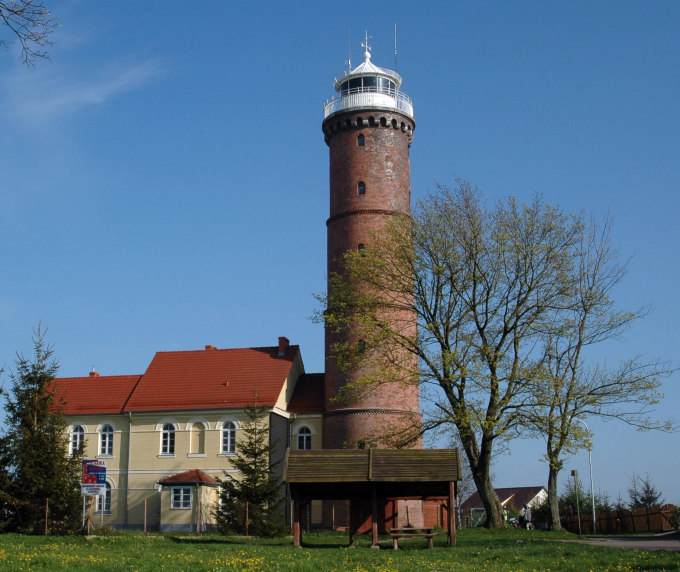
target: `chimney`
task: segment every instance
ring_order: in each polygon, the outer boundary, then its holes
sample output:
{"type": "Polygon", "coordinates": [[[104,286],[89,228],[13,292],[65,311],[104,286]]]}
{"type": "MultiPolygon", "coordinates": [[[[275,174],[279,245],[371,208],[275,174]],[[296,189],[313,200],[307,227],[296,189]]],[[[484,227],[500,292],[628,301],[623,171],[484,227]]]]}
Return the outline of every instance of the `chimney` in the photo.
{"type": "Polygon", "coordinates": [[[285,337],[279,337],[278,340],[278,357],[283,357],[290,344],[289,339],[285,337]]]}
{"type": "Polygon", "coordinates": [[[209,345],[205,345],[205,350],[216,350],[217,348],[215,346],[208,344],[209,345]]]}
{"type": "Polygon", "coordinates": [[[89,377],[100,377],[100,375],[96,370],[95,372],[94,367],[89,373],[89,377]]]}

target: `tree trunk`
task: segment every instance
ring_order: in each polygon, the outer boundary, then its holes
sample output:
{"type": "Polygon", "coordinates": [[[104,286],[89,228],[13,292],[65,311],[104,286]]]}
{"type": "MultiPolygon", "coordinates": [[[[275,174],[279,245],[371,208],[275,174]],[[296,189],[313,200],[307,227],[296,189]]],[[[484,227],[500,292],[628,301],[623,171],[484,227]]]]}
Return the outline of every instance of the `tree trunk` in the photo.
{"type": "Polygon", "coordinates": [[[502,506],[499,498],[496,493],[488,476],[481,475],[479,481],[475,473],[475,481],[478,493],[485,509],[486,514],[486,518],[484,523],[484,527],[489,528],[504,528],[504,523],[502,506]]]}
{"type": "Polygon", "coordinates": [[[549,470],[548,485],[548,502],[550,517],[550,529],[554,531],[558,531],[562,529],[559,508],[559,504],[557,484],[559,469],[554,469],[551,463],[549,470]]]}

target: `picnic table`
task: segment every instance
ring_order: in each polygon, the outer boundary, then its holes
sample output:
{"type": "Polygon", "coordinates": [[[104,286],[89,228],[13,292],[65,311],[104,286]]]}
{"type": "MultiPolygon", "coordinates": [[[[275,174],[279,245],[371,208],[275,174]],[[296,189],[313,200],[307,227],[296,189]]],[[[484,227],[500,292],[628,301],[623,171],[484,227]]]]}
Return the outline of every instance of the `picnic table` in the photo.
{"type": "Polygon", "coordinates": [[[389,528],[389,534],[393,539],[394,544],[393,546],[394,550],[398,550],[398,543],[400,538],[406,538],[423,537],[427,538],[427,548],[433,548],[433,537],[437,535],[434,531],[434,527],[422,527],[418,528],[412,527],[408,527],[404,528],[389,528]]]}

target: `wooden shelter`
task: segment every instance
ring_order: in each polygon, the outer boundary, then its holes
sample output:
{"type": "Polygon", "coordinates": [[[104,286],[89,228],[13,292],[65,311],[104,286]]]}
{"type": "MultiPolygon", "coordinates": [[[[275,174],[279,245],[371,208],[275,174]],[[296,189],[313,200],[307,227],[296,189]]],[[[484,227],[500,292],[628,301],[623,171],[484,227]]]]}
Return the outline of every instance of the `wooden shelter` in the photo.
{"type": "Polygon", "coordinates": [[[457,449],[410,449],[394,450],[380,449],[348,450],[289,450],[286,455],[283,480],[289,485],[293,506],[293,529],[295,546],[301,546],[300,516],[302,507],[313,500],[350,500],[350,546],[355,534],[372,531],[372,547],[378,547],[378,534],[387,532],[391,524],[395,522],[398,500],[438,501],[444,503],[447,511],[448,545],[455,545],[455,523],[454,512],[457,482],[460,478],[460,462],[457,449]]]}

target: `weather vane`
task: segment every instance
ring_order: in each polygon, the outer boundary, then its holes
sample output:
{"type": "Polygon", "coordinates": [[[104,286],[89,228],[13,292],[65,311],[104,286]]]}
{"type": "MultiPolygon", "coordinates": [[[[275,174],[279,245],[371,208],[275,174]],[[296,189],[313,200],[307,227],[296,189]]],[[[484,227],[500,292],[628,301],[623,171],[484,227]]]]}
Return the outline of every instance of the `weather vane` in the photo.
{"type": "Polygon", "coordinates": [[[369,37],[367,33],[367,31],[365,31],[365,39],[362,43],[361,41],[361,46],[366,50],[365,54],[369,54],[370,56],[371,47],[369,43],[369,37]]]}

